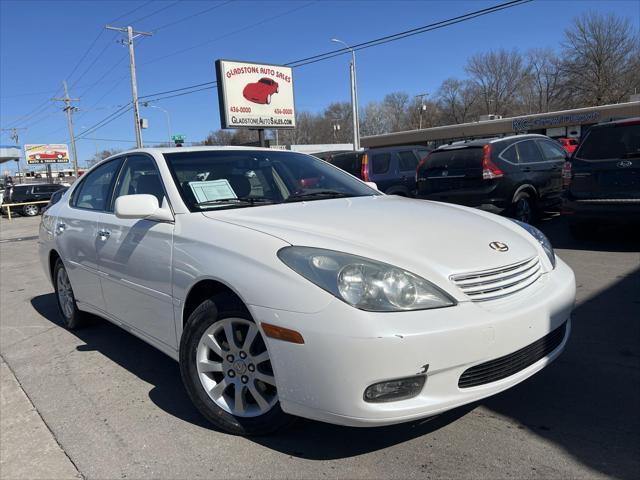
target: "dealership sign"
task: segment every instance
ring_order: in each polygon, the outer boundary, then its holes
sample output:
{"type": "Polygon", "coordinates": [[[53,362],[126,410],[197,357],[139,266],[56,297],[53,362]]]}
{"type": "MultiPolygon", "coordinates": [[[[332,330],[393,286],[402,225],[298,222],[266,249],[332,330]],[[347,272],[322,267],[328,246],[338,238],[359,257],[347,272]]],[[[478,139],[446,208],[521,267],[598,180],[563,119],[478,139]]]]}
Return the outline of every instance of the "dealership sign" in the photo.
{"type": "Polygon", "coordinates": [[[600,112],[595,111],[577,114],[564,114],[532,118],[517,118],[513,119],[512,124],[513,131],[519,131],[540,129],[563,125],[577,125],[587,123],[595,123],[599,120],[600,112]]]}
{"type": "Polygon", "coordinates": [[[27,164],[40,164],[63,163],[68,163],[69,159],[68,146],[65,144],[25,144],[24,147],[25,153],[25,157],[27,164]]]}
{"type": "Polygon", "coordinates": [[[216,60],[216,67],[218,93],[222,128],[245,128],[262,129],[295,128],[295,113],[292,71],[291,67],[224,60],[216,60]]]}

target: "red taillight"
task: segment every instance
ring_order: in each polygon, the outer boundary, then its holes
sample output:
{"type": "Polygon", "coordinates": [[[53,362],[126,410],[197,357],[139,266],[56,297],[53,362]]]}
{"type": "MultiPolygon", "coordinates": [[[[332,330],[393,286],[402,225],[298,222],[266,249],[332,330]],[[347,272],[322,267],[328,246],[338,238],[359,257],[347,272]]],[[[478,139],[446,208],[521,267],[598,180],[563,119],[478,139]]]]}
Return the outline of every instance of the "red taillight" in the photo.
{"type": "Polygon", "coordinates": [[[566,161],[563,166],[562,173],[562,182],[563,188],[567,188],[570,186],[572,178],[572,166],[571,162],[567,161],[566,161]]]}
{"type": "Polygon", "coordinates": [[[491,160],[491,144],[486,144],[483,148],[482,171],[482,176],[484,180],[488,180],[493,179],[500,178],[504,176],[504,172],[491,160]]]}
{"type": "Polygon", "coordinates": [[[420,169],[421,170],[427,163],[428,159],[431,155],[431,153],[429,153],[429,154],[420,160],[417,166],[415,178],[416,178],[416,183],[418,182],[420,169]]]}
{"type": "Polygon", "coordinates": [[[361,179],[366,182],[370,181],[369,177],[368,164],[368,157],[367,153],[364,153],[362,157],[361,174],[361,179]]]}

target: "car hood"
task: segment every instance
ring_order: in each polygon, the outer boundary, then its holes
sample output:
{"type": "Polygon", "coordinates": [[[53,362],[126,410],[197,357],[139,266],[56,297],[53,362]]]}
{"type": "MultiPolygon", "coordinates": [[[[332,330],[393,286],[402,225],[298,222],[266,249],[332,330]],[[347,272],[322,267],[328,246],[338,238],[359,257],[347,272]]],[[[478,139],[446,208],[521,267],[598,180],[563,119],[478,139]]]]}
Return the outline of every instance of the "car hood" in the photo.
{"type": "Polygon", "coordinates": [[[206,217],[244,227],[277,237],[292,245],[315,247],[339,251],[374,259],[400,267],[419,275],[438,276],[445,279],[454,274],[492,269],[515,263],[538,255],[546,262],[543,252],[534,238],[512,221],[492,214],[460,206],[429,201],[408,199],[394,196],[371,196],[273,205],[203,213],[206,217]],[[496,241],[507,244],[509,250],[502,252],[492,249],[489,244],[496,241]]]}

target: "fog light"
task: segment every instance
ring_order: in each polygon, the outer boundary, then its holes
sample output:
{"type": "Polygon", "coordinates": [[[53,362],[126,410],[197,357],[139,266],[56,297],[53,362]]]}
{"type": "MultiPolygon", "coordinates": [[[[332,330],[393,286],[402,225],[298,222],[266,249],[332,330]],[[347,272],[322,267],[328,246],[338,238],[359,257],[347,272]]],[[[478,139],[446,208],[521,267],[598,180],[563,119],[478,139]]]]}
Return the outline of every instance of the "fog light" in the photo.
{"type": "Polygon", "coordinates": [[[370,386],[364,391],[364,401],[373,403],[396,401],[411,398],[417,396],[424,386],[426,377],[423,374],[418,376],[410,377],[398,379],[377,383],[370,386]]]}

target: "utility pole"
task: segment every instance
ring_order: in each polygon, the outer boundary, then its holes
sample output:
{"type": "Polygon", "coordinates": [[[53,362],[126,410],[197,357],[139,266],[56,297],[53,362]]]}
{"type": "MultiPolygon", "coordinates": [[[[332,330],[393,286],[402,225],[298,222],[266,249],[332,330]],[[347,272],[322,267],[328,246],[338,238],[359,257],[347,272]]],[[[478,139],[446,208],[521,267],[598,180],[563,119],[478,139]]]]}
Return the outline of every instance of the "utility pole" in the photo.
{"type": "Polygon", "coordinates": [[[134,31],[132,26],[122,27],[114,27],[107,25],[105,29],[127,33],[130,63],[130,71],[132,91],[132,99],[134,115],[134,124],[137,148],[143,148],[142,137],[137,89],[136,70],[135,64],[134,47],[133,40],[142,36],[150,36],[153,34],[149,32],[142,32],[134,31]]]}
{"type": "Polygon", "coordinates": [[[78,161],[73,126],[72,113],[78,108],[71,105],[71,102],[78,102],[79,98],[70,98],[69,95],[67,82],[65,79],[63,83],[65,98],[53,98],[52,101],[63,101],[65,104],[64,110],[67,114],[69,134],[70,138],[73,160],[73,164],[74,176],[77,181],[78,177],[78,161]]]}
{"type": "Polygon", "coordinates": [[[428,93],[422,93],[424,94],[419,94],[415,96],[415,97],[420,99],[419,114],[419,129],[422,129],[422,112],[426,110],[426,106],[424,103],[424,97],[428,96],[428,93]]]}
{"type": "MultiPolygon", "coordinates": [[[[15,143],[19,148],[19,133],[17,133],[21,130],[27,130],[27,128],[25,127],[18,128],[14,127],[10,128],[6,128],[1,130],[4,131],[10,131],[10,137],[15,143]]],[[[15,161],[17,161],[17,170],[19,181],[19,183],[22,183],[22,178],[20,166],[20,158],[19,158],[15,161]]]]}
{"type": "Polygon", "coordinates": [[[351,53],[350,71],[351,89],[352,118],[353,126],[353,148],[355,152],[360,149],[359,117],[358,108],[357,83],[356,74],[356,63],[355,50],[343,41],[332,37],[331,41],[337,43],[343,44],[351,53]]]}

